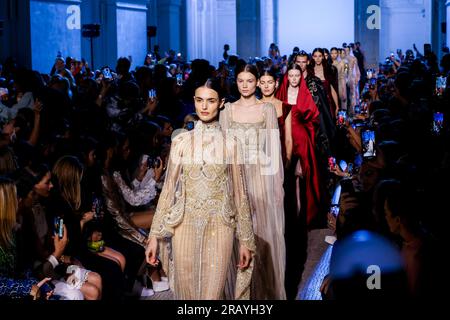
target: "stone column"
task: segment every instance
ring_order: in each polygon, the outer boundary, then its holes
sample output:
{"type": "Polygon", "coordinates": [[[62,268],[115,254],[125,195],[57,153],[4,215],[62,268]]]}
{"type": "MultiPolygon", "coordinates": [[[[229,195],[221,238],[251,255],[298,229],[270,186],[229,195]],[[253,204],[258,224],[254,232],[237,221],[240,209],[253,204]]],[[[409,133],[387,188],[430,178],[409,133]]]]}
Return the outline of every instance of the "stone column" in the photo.
{"type": "Polygon", "coordinates": [[[230,53],[234,53],[237,51],[236,44],[236,9],[235,0],[193,0],[187,2],[187,43],[188,59],[192,60],[199,58],[205,59],[215,66],[222,60],[223,46],[227,42],[231,47],[230,53]]]}
{"type": "Polygon", "coordinates": [[[128,2],[118,1],[116,5],[117,53],[117,57],[126,57],[131,58],[132,65],[131,66],[132,69],[143,64],[147,48],[147,9],[145,0],[134,0],[133,2],[129,1],[128,2]]]}
{"type": "MultiPolygon", "coordinates": [[[[147,26],[158,26],[157,4],[157,0],[147,0],[147,26]]],[[[151,42],[148,47],[149,51],[153,51],[153,46],[158,43],[160,29],[159,31],[157,27],[156,37],[151,38],[151,42]]]]}
{"type": "Polygon", "coordinates": [[[180,51],[180,22],[181,18],[180,14],[181,0],[158,0],[158,28],[160,49],[160,53],[163,55],[165,51],[172,49],[176,51],[180,51]]]}
{"type": "Polygon", "coordinates": [[[237,32],[236,9],[236,0],[216,0],[217,4],[217,13],[218,17],[216,22],[217,24],[217,42],[215,50],[215,64],[217,65],[218,62],[223,60],[223,48],[224,44],[230,44],[230,49],[229,54],[237,54],[237,32]]]}
{"type": "Polygon", "coordinates": [[[259,1],[255,0],[237,0],[237,52],[240,57],[247,60],[251,57],[254,57],[260,55],[261,48],[261,44],[260,10],[259,1]]]}
{"type": "Polygon", "coordinates": [[[274,0],[260,0],[260,23],[261,43],[260,56],[268,56],[268,49],[271,43],[277,43],[276,26],[275,14],[276,8],[276,4],[274,0]]]}

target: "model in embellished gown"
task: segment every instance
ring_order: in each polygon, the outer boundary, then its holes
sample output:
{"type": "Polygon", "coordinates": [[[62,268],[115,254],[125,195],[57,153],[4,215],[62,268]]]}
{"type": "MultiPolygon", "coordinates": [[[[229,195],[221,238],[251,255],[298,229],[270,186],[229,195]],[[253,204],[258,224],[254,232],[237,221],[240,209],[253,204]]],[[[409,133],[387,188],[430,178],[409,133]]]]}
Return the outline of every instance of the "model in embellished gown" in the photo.
{"type": "Polygon", "coordinates": [[[276,110],[272,104],[257,100],[255,95],[258,79],[258,73],[256,67],[252,65],[243,65],[236,71],[237,83],[240,94],[240,99],[233,103],[228,103],[220,115],[221,127],[229,134],[234,134],[241,140],[244,147],[245,174],[249,197],[256,243],[256,250],[251,291],[251,298],[259,300],[266,299],[286,299],[284,286],[285,268],[284,212],[283,203],[284,194],[283,187],[283,173],[280,140],[276,110]]]}
{"type": "Polygon", "coordinates": [[[351,47],[347,45],[344,48],[345,53],[345,57],[348,61],[348,81],[349,93],[348,97],[350,105],[350,107],[348,110],[349,115],[354,115],[354,107],[358,104],[359,96],[359,81],[361,76],[358,65],[358,60],[353,54],[351,47]]]}
{"type": "Polygon", "coordinates": [[[147,262],[154,266],[158,264],[158,249],[165,250],[165,244],[170,238],[171,248],[171,255],[160,255],[166,257],[171,256],[170,262],[162,261],[163,265],[169,265],[169,279],[176,299],[223,299],[230,268],[237,269],[230,272],[235,275],[234,299],[248,299],[250,294],[250,285],[252,270],[252,252],[255,252],[255,242],[247,193],[245,174],[243,167],[239,164],[241,159],[239,143],[231,136],[225,136],[217,120],[219,109],[225,103],[218,83],[214,80],[208,80],[205,84],[195,90],[195,108],[200,119],[192,131],[181,133],[173,139],[165,181],[153,221],[146,252],[147,262]],[[236,237],[239,242],[239,256],[236,264],[231,264],[236,237]]]}
{"type": "Polygon", "coordinates": [[[313,49],[312,58],[310,61],[310,72],[312,73],[321,80],[326,93],[331,113],[334,117],[336,115],[339,105],[337,82],[337,78],[333,77],[335,76],[328,65],[327,61],[324,57],[324,51],[320,48],[313,49]]]}
{"type": "Polygon", "coordinates": [[[340,102],[340,107],[343,111],[347,109],[347,80],[345,70],[345,60],[341,59],[339,49],[333,47],[330,54],[333,65],[337,70],[338,88],[338,94],[340,102]]]}

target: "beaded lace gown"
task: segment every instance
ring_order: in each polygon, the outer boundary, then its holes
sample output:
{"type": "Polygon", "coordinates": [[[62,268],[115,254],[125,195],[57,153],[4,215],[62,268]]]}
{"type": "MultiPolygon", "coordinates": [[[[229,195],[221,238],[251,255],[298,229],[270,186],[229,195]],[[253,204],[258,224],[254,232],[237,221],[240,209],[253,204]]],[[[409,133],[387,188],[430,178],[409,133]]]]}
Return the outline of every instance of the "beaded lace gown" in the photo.
{"type": "Polygon", "coordinates": [[[254,259],[254,266],[251,290],[251,299],[261,300],[268,299],[273,300],[286,299],[284,282],[286,255],[284,232],[284,196],[283,181],[284,177],[279,129],[275,107],[269,103],[243,107],[228,103],[220,114],[221,127],[230,135],[234,135],[240,140],[243,150],[245,174],[252,215],[253,226],[256,242],[256,251],[254,259]],[[237,108],[243,108],[237,112],[237,108]]]}
{"type": "Polygon", "coordinates": [[[338,74],[338,93],[340,101],[341,107],[342,109],[346,110],[347,108],[347,89],[348,73],[347,75],[346,70],[348,71],[348,61],[343,59],[339,58],[333,62],[333,65],[337,68],[338,74]],[[347,64],[347,68],[345,67],[346,63],[347,64]]]}
{"type": "Polygon", "coordinates": [[[236,264],[231,264],[231,258],[237,242],[255,252],[255,243],[245,182],[244,173],[238,160],[240,149],[236,139],[225,137],[218,122],[207,124],[198,121],[194,130],[180,134],[173,139],[164,187],[159,199],[150,234],[160,239],[161,259],[164,267],[169,270],[170,283],[176,299],[201,300],[223,299],[226,281],[230,274],[234,275],[234,299],[249,299],[252,265],[244,270],[237,270],[236,264]],[[166,253],[168,238],[171,245],[170,254],[166,253]]]}

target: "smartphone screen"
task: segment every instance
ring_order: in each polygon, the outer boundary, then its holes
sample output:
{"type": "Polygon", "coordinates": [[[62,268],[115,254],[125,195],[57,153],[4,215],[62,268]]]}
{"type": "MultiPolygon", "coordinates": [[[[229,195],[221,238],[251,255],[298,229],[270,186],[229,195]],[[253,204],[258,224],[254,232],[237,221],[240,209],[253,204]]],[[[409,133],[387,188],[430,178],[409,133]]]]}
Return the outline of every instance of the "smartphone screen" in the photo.
{"type": "Polygon", "coordinates": [[[363,150],[363,158],[368,159],[374,158],[376,156],[375,141],[375,132],[369,129],[365,129],[361,131],[361,138],[363,150]]]}
{"type": "Polygon", "coordinates": [[[339,166],[340,168],[343,172],[347,172],[348,166],[346,161],[342,160],[339,162],[339,166]]]}
{"type": "Polygon", "coordinates": [[[330,213],[334,215],[336,218],[339,214],[339,205],[332,205],[330,208],[330,213]]]}
{"type": "Polygon", "coordinates": [[[444,116],[444,114],[439,112],[435,112],[433,116],[433,124],[432,129],[433,133],[438,134],[440,133],[443,128],[444,116]]]}
{"type": "Polygon", "coordinates": [[[337,117],[337,124],[339,127],[343,127],[344,126],[347,119],[347,116],[346,111],[339,111],[337,117]]]}
{"type": "Polygon", "coordinates": [[[56,236],[57,234],[59,238],[62,239],[64,235],[64,231],[63,233],[64,227],[63,228],[64,223],[63,218],[57,217],[55,217],[54,220],[54,233],[56,236]]]}
{"type": "Polygon", "coordinates": [[[105,80],[109,80],[112,79],[112,75],[109,68],[104,68],[102,72],[105,80]]]}
{"type": "Polygon", "coordinates": [[[335,170],[336,164],[336,159],[333,157],[329,157],[328,162],[329,170],[331,171],[335,170]]]}
{"type": "Polygon", "coordinates": [[[446,88],[447,82],[447,78],[445,77],[437,77],[436,80],[436,94],[439,96],[441,96],[444,92],[446,88]]]}
{"type": "Polygon", "coordinates": [[[183,85],[183,81],[182,74],[178,73],[180,74],[177,74],[176,78],[177,80],[177,84],[178,86],[182,86],[183,85]]]}

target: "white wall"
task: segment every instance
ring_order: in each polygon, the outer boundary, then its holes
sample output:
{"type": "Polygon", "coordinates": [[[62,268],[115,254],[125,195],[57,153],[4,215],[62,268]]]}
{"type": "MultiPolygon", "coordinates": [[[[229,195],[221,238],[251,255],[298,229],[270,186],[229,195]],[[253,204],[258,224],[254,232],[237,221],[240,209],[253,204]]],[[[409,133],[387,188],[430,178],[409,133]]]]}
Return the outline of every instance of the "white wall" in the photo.
{"type": "Polygon", "coordinates": [[[431,0],[382,0],[380,4],[381,8],[380,52],[380,58],[382,62],[391,52],[395,53],[397,49],[402,49],[403,53],[408,49],[412,49],[414,42],[419,50],[423,54],[423,43],[431,43],[432,21],[432,4],[431,0]]]}
{"type": "Polygon", "coordinates": [[[132,62],[131,69],[132,70],[137,66],[139,66],[143,64],[145,56],[147,52],[147,28],[146,5],[132,5],[123,3],[117,10],[117,57],[131,57],[132,62]]]}
{"type": "Polygon", "coordinates": [[[224,44],[229,44],[231,48],[230,53],[236,53],[236,0],[191,0],[187,2],[187,48],[188,52],[187,57],[190,61],[199,58],[208,60],[213,65],[218,66],[219,61],[223,60],[223,48],[224,44]]]}
{"type": "Polygon", "coordinates": [[[297,46],[302,50],[310,52],[317,47],[323,47],[330,48],[334,46],[340,47],[344,41],[349,43],[354,41],[354,0],[315,1],[307,0],[280,0],[278,3],[278,31],[279,47],[282,54],[288,54],[292,53],[292,49],[297,46]]]}

